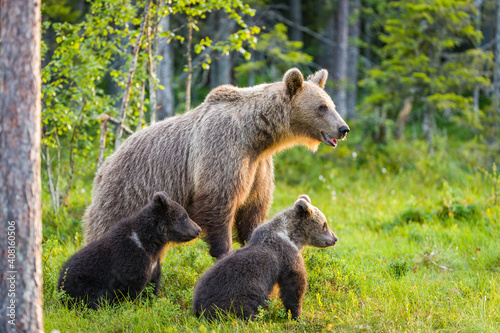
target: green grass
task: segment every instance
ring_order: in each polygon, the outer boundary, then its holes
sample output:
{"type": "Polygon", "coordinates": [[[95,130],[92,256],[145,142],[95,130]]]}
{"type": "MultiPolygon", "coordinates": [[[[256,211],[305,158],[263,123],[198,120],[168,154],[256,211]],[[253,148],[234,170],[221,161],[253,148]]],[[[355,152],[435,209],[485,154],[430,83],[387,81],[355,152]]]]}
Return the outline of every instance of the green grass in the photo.
{"type": "Polygon", "coordinates": [[[314,204],[324,212],[339,239],[336,247],[327,249],[306,248],[302,251],[308,272],[308,289],[304,299],[304,315],[297,321],[290,321],[279,299],[272,298],[254,321],[248,322],[231,317],[212,323],[197,319],[191,314],[193,288],[200,275],[215,262],[208,254],[208,246],[200,240],[170,248],[163,263],[162,287],[157,298],[146,293],[142,299],[98,310],[69,310],[60,305],[56,289],[59,270],[63,262],[82,246],[78,220],[89,201],[90,183],[79,184],[87,192],[73,195],[68,207],[57,217],[45,206],[44,225],[43,264],[46,332],[57,329],[63,332],[212,332],[275,332],[280,331],[303,332],[403,332],[500,332],[500,209],[494,200],[499,200],[492,179],[493,154],[473,140],[439,142],[435,154],[429,155],[423,142],[390,142],[386,147],[351,139],[342,143],[336,151],[323,146],[315,155],[297,147],[275,157],[276,187],[270,216],[293,203],[300,193],[308,194],[314,204]]]}

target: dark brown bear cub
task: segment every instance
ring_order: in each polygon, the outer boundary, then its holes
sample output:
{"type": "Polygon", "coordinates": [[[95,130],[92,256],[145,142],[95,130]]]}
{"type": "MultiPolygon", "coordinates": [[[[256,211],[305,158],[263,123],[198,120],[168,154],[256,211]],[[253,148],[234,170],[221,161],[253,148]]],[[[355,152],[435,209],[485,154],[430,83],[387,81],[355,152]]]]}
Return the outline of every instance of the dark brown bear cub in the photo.
{"type": "Polygon", "coordinates": [[[128,295],[133,299],[137,297],[149,282],[153,282],[155,286],[153,293],[157,294],[159,287],[161,271],[160,258],[162,251],[168,242],[187,242],[197,237],[202,229],[189,218],[184,208],[174,201],[164,192],[157,192],[150,203],[137,213],[130,217],[121,220],[107,233],[101,238],[89,244],[70,258],[62,268],[59,279],[58,288],[79,303],[83,301],[89,308],[95,309],[104,301],[112,303],[123,296],[128,295]]]}
{"type": "Polygon", "coordinates": [[[248,244],[242,248],[229,254],[218,261],[202,276],[195,287],[193,303],[193,310],[197,316],[202,315],[211,320],[215,318],[217,311],[232,312],[240,317],[249,318],[257,314],[258,306],[264,306],[275,284],[280,286],[280,297],[286,309],[290,311],[293,319],[299,317],[302,311],[302,299],[306,289],[306,272],[300,249],[305,245],[320,247],[334,246],[338,238],[329,228],[324,214],[317,208],[311,205],[309,197],[301,194],[293,207],[285,210],[278,214],[274,218],[255,229],[248,244]]]}

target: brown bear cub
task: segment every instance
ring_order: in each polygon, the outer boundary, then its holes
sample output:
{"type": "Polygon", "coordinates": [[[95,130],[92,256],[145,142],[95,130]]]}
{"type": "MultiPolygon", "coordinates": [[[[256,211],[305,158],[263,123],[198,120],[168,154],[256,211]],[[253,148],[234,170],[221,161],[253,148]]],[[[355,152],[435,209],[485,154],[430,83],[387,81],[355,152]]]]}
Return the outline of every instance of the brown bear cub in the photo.
{"type": "Polygon", "coordinates": [[[189,218],[184,208],[173,200],[164,192],[157,192],[150,203],[137,213],[130,217],[121,220],[101,238],[89,244],[75,254],[66,262],[61,271],[58,284],[59,291],[63,291],[77,302],[82,302],[90,308],[95,309],[104,301],[111,303],[128,294],[133,299],[139,295],[149,282],[155,283],[154,291],[156,295],[159,288],[161,271],[160,258],[163,250],[168,242],[186,242],[198,237],[201,231],[200,227],[189,218]]]}
{"type": "Polygon", "coordinates": [[[337,237],[329,228],[324,214],[317,208],[312,205],[308,195],[300,195],[294,206],[285,210],[278,214],[274,218],[255,229],[248,244],[242,248],[231,253],[219,260],[202,276],[195,287],[193,303],[193,310],[197,316],[202,315],[211,320],[216,318],[218,311],[235,313],[238,317],[250,318],[258,313],[258,306],[264,306],[275,284],[280,287],[280,297],[286,309],[290,311],[293,319],[301,315],[302,309],[302,299],[306,289],[306,270],[300,250],[305,244],[318,247],[327,247],[335,245],[337,237]]]}

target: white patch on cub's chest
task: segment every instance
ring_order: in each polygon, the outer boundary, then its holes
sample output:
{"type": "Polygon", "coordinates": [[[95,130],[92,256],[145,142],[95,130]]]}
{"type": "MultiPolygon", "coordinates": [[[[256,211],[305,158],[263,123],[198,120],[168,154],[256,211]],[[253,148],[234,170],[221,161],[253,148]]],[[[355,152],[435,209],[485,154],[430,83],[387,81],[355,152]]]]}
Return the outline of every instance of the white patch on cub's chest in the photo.
{"type": "Polygon", "coordinates": [[[157,261],[155,261],[151,268],[151,272],[152,274],[157,265],[157,261]]]}
{"type": "Polygon", "coordinates": [[[288,233],[286,230],[277,232],[277,235],[285,241],[287,242],[294,248],[298,251],[299,251],[299,249],[295,243],[289,238],[288,233]]]}
{"type": "MultiPolygon", "coordinates": [[[[132,232],[131,236],[130,237],[131,240],[134,241],[134,242],[139,248],[144,249],[144,248],[136,232],[132,232]]],[[[156,263],[155,264],[156,266],[156,263]]]]}

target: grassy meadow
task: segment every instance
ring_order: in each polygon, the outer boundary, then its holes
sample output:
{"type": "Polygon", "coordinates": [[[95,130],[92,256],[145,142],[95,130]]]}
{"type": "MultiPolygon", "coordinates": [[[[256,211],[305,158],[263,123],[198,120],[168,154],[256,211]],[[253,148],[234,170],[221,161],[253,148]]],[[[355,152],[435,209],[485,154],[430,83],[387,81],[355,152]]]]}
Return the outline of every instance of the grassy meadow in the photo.
{"type": "Polygon", "coordinates": [[[146,291],[141,299],[98,310],[69,310],[60,304],[56,288],[59,271],[64,261],[82,246],[80,223],[83,211],[90,200],[92,173],[79,176],[68,206],[55,217],[44,187],[44,238],[42,263],[43,267],[45,328],[47,332],[57,329],[62,332],[297,332],[431,332],[500,332],[500,170],[495,174],[493,166],[500,161],[479,139],[443,137],[437,140],[434,154],[428,154],[428,148],[423,141],[391,141],[384,145],[377,145],[363,139],[362,131],[351,125],[352,131],[347,141],[341,142],[335,151],[321,144],[318,152],[312,153],[302,148],[294,148],[275,157],[276,186],[270,216],[293,203],[299,194],[306,193],[329,220],[329,225],[339,238],[337,245],[329,249],[306,248],[302,251],[308,272],[308,288],[304,300],[303,316],[297,321],[290,320],[278,298],[272,298],[256,320],[249,322],[229,317],[212,323],[195,318],[191,312],[193,289],[197,280],[215,260],[209,256],[207,245],[201,240],[169,248],[163,263],[162,287],[157,298],[146,291]]]}

